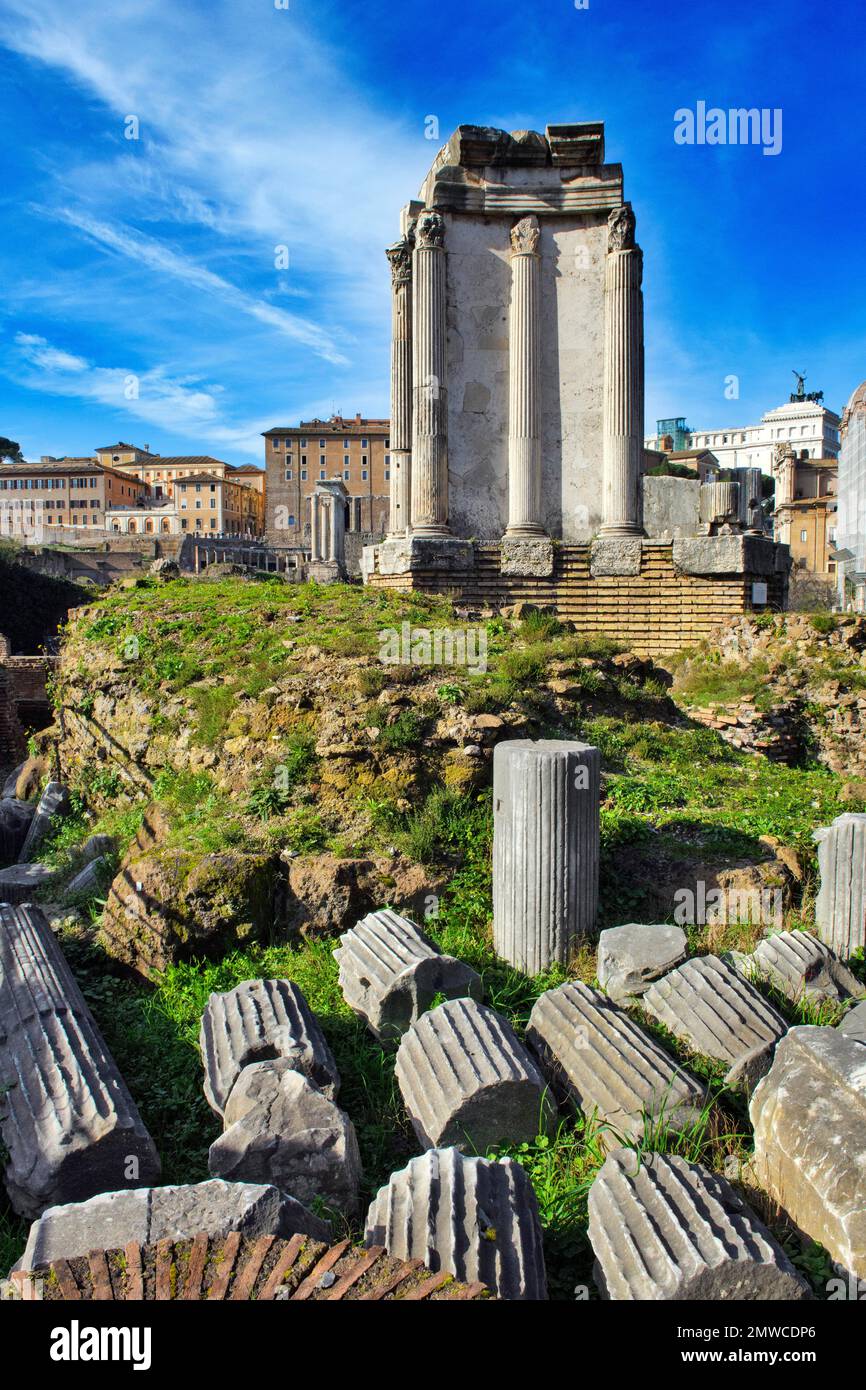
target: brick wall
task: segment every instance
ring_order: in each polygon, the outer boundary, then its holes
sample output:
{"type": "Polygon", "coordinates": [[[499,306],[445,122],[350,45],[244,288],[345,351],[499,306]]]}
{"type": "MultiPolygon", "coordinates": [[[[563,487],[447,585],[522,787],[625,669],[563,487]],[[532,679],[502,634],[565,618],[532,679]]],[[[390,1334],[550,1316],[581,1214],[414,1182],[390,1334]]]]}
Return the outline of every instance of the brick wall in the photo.
{"type": "MultiPolygon", "coordinates": [[[[574,622],[582,633],[607,635],[628,645],[639,656],[662,657],[698,642],[727,619],[752,609],[751,590],[753,575],[683,576],[673,568],[671,544],[644,545],[640,576],[630,577],[591,577],[589,546],[556,546],[552,579],[522,578],[500,574],[498,545],[475,546],[475,570],[463,572],[415,571],[413,575],[371,576],[373,586],[451,594],[460,604],[498,609],[522,600],[555,609],[560,618],[574,622]]],[[[781,608],[784,597],[784,575],[761,577],[768,585],[768,608],[781,608]]]]}
{"type": "Polygon", "coordinates": [[[7,640],[0,635],[0,767],[10,768],[26,756],[26,740],[31,731],[50,722],[50,707],[46,690],[46,679],[57,664],[57,658],[37,656],[9,656],[7,640]]]}

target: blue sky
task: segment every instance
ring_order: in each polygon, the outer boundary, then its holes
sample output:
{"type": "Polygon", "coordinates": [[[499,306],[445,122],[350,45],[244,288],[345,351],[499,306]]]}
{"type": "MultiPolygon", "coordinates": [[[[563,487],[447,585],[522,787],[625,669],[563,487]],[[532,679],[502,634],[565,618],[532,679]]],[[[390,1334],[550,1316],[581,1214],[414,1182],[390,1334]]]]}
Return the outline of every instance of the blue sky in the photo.
{"type": "Polygon", "coordinates": [[[185,0],[0,0],[3,237],[0,241],[0,433],[20,440],[26,456],[84,454],[119,437],[167,453],[210,453],[233,462],[262,461],[261,429],[333,412],[388,413],[389,277],[383,248],[394,239],[399,208],[416,192],[437,149],[460,122],[535,129],[570,120],[605,120],[608,160],[621,160],[645,255],[648,427],[658,415],[684,413],[693,427],[747,423],[786,398],[798,367],[838,410],[866,373],[866,265],[863,92],[866,40],[860,0],[731,0],[724,5],[555,0],[496,1],[338,0],[185,0]],[[676,145],[673,113],[701,100],[710,106],[782,108],[782,151],[766,157],[759,147],[676,145]],[[739,377],[739,400],[724,396],[729,375],[739,377]],[[274,266],[279,246],[288,247],[288,270],[274,266]],[[137,117],[139,139],[125,139],[129,116],[137,117]],[[440,141],[425,139],[432,115],[438,120],[440,141]]]}

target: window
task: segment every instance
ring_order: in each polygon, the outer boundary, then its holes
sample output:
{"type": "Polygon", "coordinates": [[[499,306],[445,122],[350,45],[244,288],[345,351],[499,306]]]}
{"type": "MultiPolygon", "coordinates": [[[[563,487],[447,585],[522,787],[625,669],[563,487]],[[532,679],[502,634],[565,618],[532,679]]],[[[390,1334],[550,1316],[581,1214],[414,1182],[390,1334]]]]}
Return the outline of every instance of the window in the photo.
{"type": "Polygon", "coordinates": [[[384,442],[385,444],[385,448],[388,449],[390,448],[390,437],[386,437],[384,442]]]}
{"type": "Polygon", "coordinates": [[[387,470],[390,466],[390,455],[386,454],[384,457],[384,465],[387,470]]]}
{"type": "Polygon", "coordinates": [[[325,480],[326,476],[326,471],[324,467],[320,468],[320,480],[325,480]]]}
{"type": "Polygon", "coordinates": [[[344,481],[350,481],[350,471],[348,468],[344,470],[344,481]]]}
{"type": "Polygon", "coordinates": [[[307,469],[303,468],[301,471],[301,481],[307,481],[307,469]]]}
{"type": "Polygon", "coordinates": [[[390,469],[386,468],[384,474],[384,478],[386,482],[390,480],[390,469]]]}
{"type": "Polygon", "coordinates": [[[368,445],[368,440],[362,437],[361,444],[362,449],[367,449],[368,445]]]}
{"type": "Polygon", "coordinates": [[[350,466],[350,455],[344,455],[343,463],[344,469],[348,469],[350,466]]]}
{"type": "Polygon", "coordinates": [[[326,464],[326,455],[320,455],[320,468],[324,468],[326,464]]]}
{"type": "Polygon", "coordinates": [[[288,519],[288,525],[292,528],[295,524],[295,518],[294,514],[289,514],[288,519]]]}
{"type": "Polygon", "coordinates": [[[277,450],[281,448],[282,442],[280,438],[276,438],[272,440],[273,445],[273,449],[277,450]]]}
{"type": "Polygon", "coordinates": [[[216,517],[211,517],[210,522],[210,528],[215,530],[216,526],[216,517]]]}
{"type": "Polygon", "coordinates": [[[196,504],[195,502],[196,509],[201,509],[202,503],[201,504],[201,499],[196,499],[196,504]]]}
{"type": "Polygon", "coordinates": [[[186,518],[182,518],[180,524],[182,531],[186,531],[188,527],[188,522],[186,518]]]}
{"type": "Polygon", "coordinates": [[[803,528],[800,532],[800,541],[804,543],[807,541],[807,529],[803,528]]]}
{"type": "Polygon", "coordinates": [[[303,437],[300,440],[300,448],[304,450],[307,446],[307,439],[303,437]]]}
{"type": "Polygon", "coordinates": [[[348,438],[344,438],[343,442],[343,446],[344,450],[348,450],[350,446],[350,441],[348,438]]]}
{"type": "Polygon", "coordinates": [[[195,491],[198,493],[202,492],[201,491],[201,484],[196,482],[195,487],[195,491]]]}
{"type": "Polygon", "coordinates": [[[210,506],[213,510],[216,506],[216,499],[213,495],[210,499],[210,506]]]}
{"type": "Polygon", "coordinates": [[[288,468],[285,472],[285,481],[293,481],[293,470],[288,468]]]}
{"type": "Polygon", "coordinates": [[[319,446],[320,450],[326,448],[326,440],[323,438],[319,438],[319,446]]]}

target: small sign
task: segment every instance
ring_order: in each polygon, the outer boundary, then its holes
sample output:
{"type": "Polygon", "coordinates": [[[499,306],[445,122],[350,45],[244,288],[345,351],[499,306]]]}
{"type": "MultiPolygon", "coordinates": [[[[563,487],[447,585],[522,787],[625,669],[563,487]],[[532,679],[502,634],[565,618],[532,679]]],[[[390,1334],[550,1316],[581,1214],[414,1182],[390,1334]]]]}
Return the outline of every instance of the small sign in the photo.
{"type": "Polygon", "coordinates": [[[768,599],[768,587],[766,582],[753,582],[752,587],[752,602],[754,606],[766,606],[768,599]]]}

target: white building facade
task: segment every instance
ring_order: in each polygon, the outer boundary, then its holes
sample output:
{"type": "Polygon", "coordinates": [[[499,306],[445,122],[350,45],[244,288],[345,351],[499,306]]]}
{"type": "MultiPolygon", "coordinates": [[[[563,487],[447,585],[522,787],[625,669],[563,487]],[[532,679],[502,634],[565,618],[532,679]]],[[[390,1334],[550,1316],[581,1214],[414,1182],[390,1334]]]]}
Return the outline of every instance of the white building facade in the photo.
{"type": "Polygon", "coordinates": [[[838,473],[838,508],[836,534],[836,556],[840,604],[846,608],[852,605],[858,612],[866,611],[866,380],[851,395],[842,419],[842,436],[838,473]]]}
{"type": "MultiPolygon", "coordinates": [[[[772,474],[781,446],[793,449],[797,458],[838,458],[840,446],[840,417],[820,403],[804,399],[789,402],[765,413],[758,424],[692,430],[689,435],[689,448],[711,450],[723,469],[746,467],[760,468],[763,473],[772,474]]],[[[647,448],[658,448],[657,437],[653,436],[645,441],[647,448]]]]}

